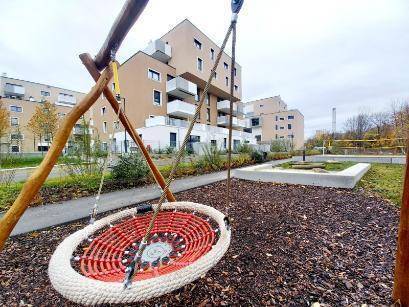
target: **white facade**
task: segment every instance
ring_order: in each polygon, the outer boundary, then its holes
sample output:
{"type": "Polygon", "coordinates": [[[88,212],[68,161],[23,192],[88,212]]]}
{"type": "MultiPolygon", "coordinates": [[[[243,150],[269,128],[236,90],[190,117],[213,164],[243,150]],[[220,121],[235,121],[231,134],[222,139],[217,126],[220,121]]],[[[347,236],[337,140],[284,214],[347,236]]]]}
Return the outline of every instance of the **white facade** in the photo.
{"type": "MultiPolygon", "coordinates": [[[[163,116],[157,116],[146,120],[146,127],[136,129],[139,135],[140,134],[145,145],[153,150],[162,149],[169,147],[179,148],[183,141],[187,131],[189,123],[187,121],[177,120],[163,116]]],[[[203,124],[195,124],[191,134],[191,143],[202,143],[215,145],[221,149],[226,149],[228,140],[228,128],[217,127],[203,124]]],[[[252,134],[243,131],[233,130],[233,144],[245,143],[256,144],[255,140],[252,134]]],[[[125,132],[117,132],[114,136],[116,147],[116,151],[123,152],[124,150],[125,132]]],[[[128,134],[126,136],[129,145],[128,150],[133,150],[136,146],[128,134]]]]}

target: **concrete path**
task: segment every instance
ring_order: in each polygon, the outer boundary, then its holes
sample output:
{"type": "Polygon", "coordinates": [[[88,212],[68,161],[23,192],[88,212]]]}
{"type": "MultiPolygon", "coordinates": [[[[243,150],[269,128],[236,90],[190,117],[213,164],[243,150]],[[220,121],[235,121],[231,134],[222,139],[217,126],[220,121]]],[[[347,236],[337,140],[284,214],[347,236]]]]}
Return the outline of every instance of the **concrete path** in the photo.
{"type": "MultiPolygon", "coordinates": [[[[86,197],[78,199],[72,200],[59,203],[35,207],[27,209],[12,232],[12,236],[61,224],[77,220],[88,216],[95,201],[95,197],[86,197]]],[[[160,197],[161,192],[155,184],[137,188],[112,192],[101,195],[99,206],[99,213],[108,211],[150,200],[160,197]]],[[[171,189],[175,193],[220,181],[226,179],[226,171],[179,179],[172,182],[171,189]]]]}
{"type": "MultiPolygon", "coordinates": [[[[14,176],[12,180],[14,182],[18,182],[27,180],[30,175],[34,172],[37,167],[38,166],[35,166],[31,167],[27,167],[11,169],[1,169],[0,171],[0,175],[3,173],[7,174],[8,173],[15,171],[15,172],[14,176]]],[[[62,166],[56,165],[52,170],[47,178],[49,179],[51,178],[62,177],[67,176],[66,172],[64,171],[62,166]]]]}

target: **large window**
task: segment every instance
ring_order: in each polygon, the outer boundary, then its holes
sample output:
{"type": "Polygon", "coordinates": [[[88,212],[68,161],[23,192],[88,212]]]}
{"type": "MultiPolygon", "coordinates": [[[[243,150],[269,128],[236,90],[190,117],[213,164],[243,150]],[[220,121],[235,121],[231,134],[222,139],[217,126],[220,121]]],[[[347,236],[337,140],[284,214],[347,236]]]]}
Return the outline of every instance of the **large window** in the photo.
{"type": "Polygon", "coordinates": [[[176,148],[177,140],[177,134],[173,132],[170,132],[170,147],[176,148]]]}
{"type": "Polygon", "coordinates": [[[211,119],[211,112],[210,108],[207,108],[206,119],[209,123],[211,119]]]}
{"type": "Polygon", "coordinates": [[[194,39],[194,44],[197,49],[201,50],[202,48],[202,43],[196,39],[194,39]]]}
{"type": "Polygon", "coordinates": [[[238,85],[234,85],[235,92],[236,90],[237,92],[239,88],[238,85]]]}
{"type": "Polygon", "coordinates": [[[148,78],[152,80],[160,82],[161,78],[160,77],[160,73],[151,69],[148,69],[148,78]]]}
{"type": "Polygon", "coordinates": [[[160,91],[156,90],[154,90],[153,93],[153,104],[159,106],[161,106],[162,101],[161,97],[162,99],[161,95],[162,96],[160,91]]]}
{"type": "Polygon", "coordinates": [[[195,99],[198,103],[200,100],[200,91],[199,87],[197,87],[197,91],[195,97],[195,99]]]}
{"type": "Polygon", "coordinates": [[[40,95],[46,97],[50,96],[50,92],[48,91],[43,91],[43,89],[40,93],[42,94],[40,95]]]}
{"type": "Polygon", "coordinates": [[[288,115],[288,120],[293,120],[294,119],[294,115],[288,115]]]}
{"type": "Polygon", "coordinates": [[[103,123],[103,133],[107,133],[107,123],[105,120],[103,123]]]}
{"type": "Polygon", "coordinates": [[[206,98],[206,104],[210,106],[210,95],[211,94],[207,93],[206,98]]]}
{"type": "Polygon", "coordinates": [[[199,71],[203,71],[203,60],[200,58],[198,58],[197,61],[197,68],[199,71]]]}
{"type": "Polygon", "coordinates": [[[227,77],[226,76],[225,81],[226,86],[230,85],[229,84],[229,78],[227,77]]]}
{"type": "Polygon", "coordinates": [[[10,107],[10,111],[12,112],[16,112],[20,113],[24,111],[23,110],[21,106],[19,106],[11,105],[10,107]]]}
{"type": "Polygon", "coordinates": [[[75,104],[76,103],[76,99],[73,94],[59,93],[58,98],[58,102],[71,104],[75,104]]]}
{"type": "Polygon", "coordinates": [[[292,128],[292,124],[288,124],[288,130],[291,130],[292,128]]]}
{"type": "Polygon", "coordinates": [[[20,133],[13,133],[11,134],[10,135],[10,140],[22,140],[24,139],[24,135],[20,133]]]}
{"type": "Polygon", "coordinates": [[[12,145],[11,148],[11,152],[20,152],[20,146],[16,145],[12,145]]]}
{"type": "Polygon", "coordinates": [[[261,142],[261,135],[256,135],[255,138],[257,142],[261,142]]]}
{"type": "Polygon", "coordinates": [[[225,61],[224,63],[224,67],[227,71],[229,67],[229,66],[225,61]]]}

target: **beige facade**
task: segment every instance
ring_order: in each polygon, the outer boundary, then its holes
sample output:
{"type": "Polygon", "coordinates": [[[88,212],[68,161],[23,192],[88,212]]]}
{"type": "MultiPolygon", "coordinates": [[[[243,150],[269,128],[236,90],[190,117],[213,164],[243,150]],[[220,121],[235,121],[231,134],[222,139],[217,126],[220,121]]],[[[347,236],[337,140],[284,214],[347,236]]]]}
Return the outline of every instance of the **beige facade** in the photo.
{"type": "MultiPolygon", "coordinates": [[[[184,127],[194,114],[194,109],[209,77],[213,65],[220,48],[202,32],[192,24],[189,20],[185,19],[166,34],[159,39],[151,42],[144,51],[139,51],[123,63],[118,70],[123,108],[136,129],[154,126],[155,118],[165,117],[168,126],[177,125],[184,127]],[[175,82],[177,85],[175,90],[172,86],[175,82]]],[[[215,76],[197,122],[201,124],[222,128],[227,126],[228,121],[226,105],[229,98],[231,57],[223,53],[215,76]]],[[[100,99],[95,105],[93,115],[95,126],[103,142],[108,142],[109,137],[119,130],[123,131],[122,127],[115,129],[116,116],[111,109],[106,99],[100,99]]],[[[245,123],[241,108],[241,66],[236,63],[236,70],[234,94],[237,110],[234,114],[234,129],[242,131],[245,127],[245,123]]],[[[154,143],[156,137],[143,132],[143,140],[147,143],[154,143]]]]}
{"type": "Polygon", "coordinates": [[[249,121],[249,125],[252,133],[257,142],[263,142],[267,143],[277,139],[287,139],[291,141],[295,149],[299,149],[303,147],[304,141],[304,116],[299,110],[295,109],[288,110],[287,104],[282,100],[280,96],[275,96],[254,101],[246,102],[244,107],[246,115],[249,121]]]}
{"type": "MultiPolygon", "coordinates": [[[[58,115],[61,119],[66,115],[79,100],[86,94],[78,92],[43,84],[1,76],[0,79],[0,96],[4,106],[9,111],[10,117],[10,129],[8,134],[1,139],[1,152],[22,152],[27,153],[47,150],[51,142],[45,138],[40,141],[39,138],[34,136],[27,126],[37,107],[46,101],[56,104],[58,115]]],[[[85,115],[88,120],[91,116],[91,110],[85,115]]]]}

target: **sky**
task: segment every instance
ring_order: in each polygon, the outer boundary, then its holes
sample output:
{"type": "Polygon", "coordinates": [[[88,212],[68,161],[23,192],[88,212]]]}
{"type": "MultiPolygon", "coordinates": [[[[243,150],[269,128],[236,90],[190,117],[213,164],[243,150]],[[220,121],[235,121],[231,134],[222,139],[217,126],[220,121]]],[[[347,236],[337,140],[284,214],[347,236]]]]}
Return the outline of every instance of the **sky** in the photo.
{"type": "MultiPolygon", "coordinates": [[[[337,107],[337,130],[342,130],[345,119],[363,110],[373,112],[388,110],[392,101],[409,99],[409,0],[246,0],[238,21],[237,48],[237,61],[241,64],[243,71],[242,81],[243,101],[278,95],[287,103],[290,109],[297,108],[304,114],[306,137],[312,136],[318,129],[331,129],[331,108],[337,107]]],[[[85,52],[96,55],[124,1],[78,0],[0,0],[0,11],[4,13],[0,19],[0,72],[12,77],[48,84],[85,92],[89,90],[93,82],[78,58],[79,54],[85,52]]],[[[129,33],[117,55],[119,62],[124,61],[137,51],[145,48],[149,41],[160,37],[183,19],[188,18],[214,41],[220,45],[231,18],[230,0],[151,0],[140,18],[129,33]]]]}

